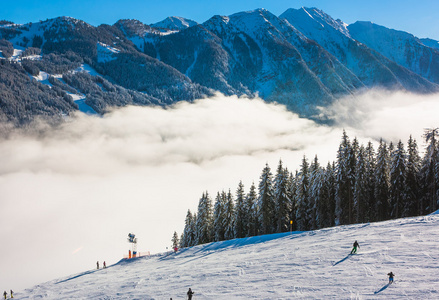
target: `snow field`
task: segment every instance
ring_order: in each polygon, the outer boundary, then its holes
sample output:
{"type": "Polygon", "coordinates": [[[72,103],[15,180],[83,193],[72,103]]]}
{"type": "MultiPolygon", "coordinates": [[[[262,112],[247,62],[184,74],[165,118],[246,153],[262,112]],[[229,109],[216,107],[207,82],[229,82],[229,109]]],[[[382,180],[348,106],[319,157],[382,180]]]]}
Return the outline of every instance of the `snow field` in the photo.
{"type": "Polygon", "coordinates": [[[423,217],[401,219],[377,223],[343,226],[315,231],[274,234],[207,244],[184,249],[177,253],[159,254],[148,257],[122,261],[103,270],[93,270],[62,279],[42,284],[17,294],[20,299],[34,299],[38,298],[55,299],[167,299],[185,299],[189,286],[195,292],[194,299],[420,299],[439,299],[439,262],[437,254],[439,243],[439,215],[431,215],[423,217]],[[355,240],[361,245],[356,255],[348,255],[355,240]],[[395,275],[395,283],[389,286],[387,275],[391,270],[395,275]]]}

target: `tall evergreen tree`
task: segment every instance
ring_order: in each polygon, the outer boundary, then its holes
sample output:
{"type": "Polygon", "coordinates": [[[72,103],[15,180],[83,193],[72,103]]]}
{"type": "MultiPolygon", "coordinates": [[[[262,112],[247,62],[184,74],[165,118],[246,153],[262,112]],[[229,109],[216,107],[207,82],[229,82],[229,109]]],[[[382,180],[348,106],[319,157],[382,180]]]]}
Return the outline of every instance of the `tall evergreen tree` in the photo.
{"type": "Polygon", "coordinates": [[[376,167],[376,162],[375,151],[372,142],[369,141],[366,147],[364,161],[365,159],[366,179],[367,185],[366,189],[366,193],[364,201],[364,210],[365,208],[364,217],[364,222],[368,222],[375,221],[377,218],[376,212],[375,187],[376,177],[375,179],[376,167]]]}
{"type": "Polygon", "coordinates": [[[248,231],[249,218],[248,217],[248,208],[246,207],[245,198],[244,186],[241,180],[236,191],[236,195],[235,218],[235,235],[237,238],[241,238],[246,236],[248,231]]]}
{"type": "Polygon", "coordinates": [[[390,214],[389,213],[389,174],[388,165],[389,157],[387,148],[387,144],[381,139],[378,149],[376,164],[375,177],[376,181],[375,186],[375,192],[376,208],[375,206],[376,214],[376,221],[381,221],[389,219],[390,214]]]}
{"type": "Polygon", "coordinates": [[[192,240],[194,236],[194,233],[192,232],[193,226],[192,227],[193,220],[193,216],[190,210],[188,210],[185,221],[185,225],[183,234],[183,238],[181,242],[181,247],[183,248],[192,246],[195,242],[192,240]]]}
{"type": "Polygon", "coordinates": [[[323,182],[324,178],[322,170],[319,163],[317,155],[316,155],[313,161],[310,166],[310,172],[309,199],[307,207],[307,214],[310,221],[309,222],[310,229],[313,230],[319,228],[318,225],[321,222],[320,217],[318,214],[317,206],[322,200],[323,186],[323,182]]]}
{"type": "Polygon", "coordinates": [[[419,177],[421,166],[421,159],[419,155],[416,141],[410,136],[407,147],[407,161],[406,192],[406,198],[404,204],[404,209],[401,216],[406,217],[420,215],[423,213],[422,203],[421,198],[419,177]]]}
{"type": "Polygon", "coordinates": [[[275,212],[276,222],[277,220],[276,229],[276,233],[285,232],[289,230],[290,213],[291,209],[291,201],[289,197],[288,188],[288,170],[283,168],[281,159],[276,172],[274,183],[275,212]]]}
{"type": "Polygon", "coordinates": [[[355,170],[355,153],[353,148],[345,131],[343,131],[342,141],[341,141],[337,155],[337,174],[336,197],[336,213],[338,221],[338,224],[349,224],[353,223],[353,194],[355,170]]]}
{"type": "Polygon", "coordinates": [[[360,223],[365,222],[365,214],[368,203],[365,203],[365,200],[367,200],[368,194],[367,192],[368,184],[366,161],[366,150],[362,144],[359,149],[355,171],[354,201],[354,219],[356,223],[360,223]]]}
{"type": "Polygon", "coordinates": [[[390,179],[390,200],[391,218],[400,218],[404,210],[404,204],[406,197],[406,178],[407,174],[406,161],[406,155],[403,144],[400,139],[397,145],[395,150],[391,154],[390,179]]]}
{"type": "Polygon", "coordinates": [[[257,214],[258,209],[257,208],[257,195],[256,188],[254,182],[253,182],[250,188],[249,192],[246,196],[245,200],[246,212],[246,218],[245,218],[248,225],[247,227],[248,229],[246,236],[256,236],[258,233],[257,228],[258,230],[259,226],[257,214]]]}
{"type": "Polygon", "coordinates": [[[234,200],[231,191],[229,190],[227,194],[224,209],[224,217],[223,222],[224,222],[223,226],[225,230],[224,237],[227,241],[228,240],[235,238],[235,217],[234,200]]]}
{"type": "Polygon", "coordinates": [[[275,220],[274,216],[275,208],[275,203],[274,196],[272,175],[271,170],[267,163],[261,174],[260,179],[259,187],[258,204],[258,215],[260,226],[260,234],[272,234],[275,230],[275,220]]]}
{"type": "Polygon", "coordinates": [[[179,247],[179,240],[180,242],[178,235],[176,231],[175,230],[173,236],[171,240],[172,241],[172,245],[173,249],[175,249],[179,247]]]}
{"type": "Polygon", "coordinates": [[[437,170],[439,161],[438,154],[439,156],[438,146],[439,128],[431,128],[425,130],[424,137],[427,144],[426,152],[423,160],[421,173],[422,179],[424,186],[424,192],[425,196],[424,201],[424,213],[431,213],[437,209],[438,174],[437,170]]]}
{"type": "Polygon", "coordinates": [[[214,218],[213,225],[213,233],[214,241],[221,241],[225,239],[225,234],[224,221],[225,215],[224,210],[225,212],[225,207],[226,195],[224,191],[221,194],[218,192],[216,197],[215,200],[213,218],[214,218]]]}
{"type": "Polygon", "coordinates": [[[297,182],[298,172],[297,169],[294,176],[291,172],[288,179],[288,191],[290,202],[290,221],[293,221],[291,230],[296,230],[297,228],[296,216],[297,196],[297,182]]]}
{"type": "Polygon", "coordinates": [[[297,230],[309,230],[311,226],[310,225],[309,215],[307,213],[307,208],[309,207],[310,197],[309,185],[310,185],[310,178],[309,164],[305,156],[304,156],[302,160],[300,171],[298,175],[297,191],[296,204],[296,222],[297,230]]]}
{"type": "Polygon", "coordinates": [[[202,196],[199,201],[198,210],[198,214],[196,226],[197,230],[197,244],[202,244],[207,243],[213,241],[212,233],[213,227],[213,216],[212,201],[209,196],[207,190],[202,196]]]}
{"type": "Polygon", "coordinates": [[[336,205],[336,172],[335,174],[336,169],[335,162],[331,164],[329,161],[326,169],[325,180],[325,186],[327,197],[327,209],[324,210],[326,214],[327,214],[325,218],[321,218],[326,220],[323,227],[327,227],[334,226],[336,217],[335,211],[336,205]]]}

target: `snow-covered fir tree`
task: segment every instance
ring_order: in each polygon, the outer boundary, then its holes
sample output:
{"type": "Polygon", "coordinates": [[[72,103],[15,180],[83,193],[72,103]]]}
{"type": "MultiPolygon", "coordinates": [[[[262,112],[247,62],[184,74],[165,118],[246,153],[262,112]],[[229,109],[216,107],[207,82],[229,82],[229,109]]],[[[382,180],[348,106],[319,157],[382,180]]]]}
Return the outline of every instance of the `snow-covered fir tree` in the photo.
{"type": "Polygon", "coordinates": [[[298,171],[296,170],[295,174],[290,173],[288,180],[288,191],[291,202],[290,220],[293,221],[292,228],[292,230],[295,230],[297,226],[296,217],[297,197],[297,185],[298,171]]]}
{"type": "Polygon", "coordinates": [[[242,182],[243,181],[240,181],[237,188],[236,193],[235,217],[235,235],[237,238],[241,238],[247,236],[248,230],[248,224],[249,224],[247,208],[245,201],[245,197],[244,186],[242,182]]]}
{"type": "Polygon", "coordinates": [[[196,226],[197,234],[197,244],[202,244],[207,243],[213,241],[212,233],[213,229],[213,214],[212,201],[207,191],[201,195],[202,196],[199,201],[196,226]]]}
{"type": "Polygon", "coordinates": [[[302,160],[302,163],[300,168],[300,172],[298,173],[297,182],[296,207],[296,224],[297,230],[309,230],[310,226],[310,222],[309,217],[310,217],[307,213],[307,208],[309,207],[310,197],[309,192],[310,194],[309,188],[310,182],[309,165],[305,155],[302,160]]]}
{"type": "Polygon", "coordinates": [[[275,227],[276,227],[274,215],[275,209],[275,202],[274,197],[273,182],[271,170],[267,163],[261,174],[260,179],[259,187],[258,204],[258,215],[260,227],[260,234],[269,234],[275,232],[275,227]]]}
{"type": "Polygon", "coordinates": [[[337,173],[336,196],[336,212],[338,224],[349,224],[353,223],[353,217],[352,213],[353,207],[353,194],[355,170],[354,150],[345,131],[343,131],[342,139],[337,154],[337,173]]]}
{"type": "Polygon", "coordinates": [[[395,150],[391,154],[390,177],[390,212],[392,218],[400,218],[404,209],[404,202],[406,198],[406,178],[407,174],[406,161],[406,154],[403,143],[400,140],[397,145],[395,150]]]}
{"type": "Polygon", "coordinates": [[[420,195],[420,181],[419,183],[421,164],[421,159],[418,151],[418,147],[416,141],[410,136],[407,145],[407,164],[406,168],[407,172],[406,179],[406,198],[404,202],[404,208],[402,214],[403,217],[406,217],[420,215],[423,213],[422,201],[419,201],[420,195]]]}
{"type": "Polygon", "coordinates": [[[245,221],[248,225],[247,234],[246,236],[256,236],[258,233],[259,224],[257,214],[258,211],[257,206],[257,196],[256,187],[254,183],[255,182],[253,182],[247,195],[246,194],[245,203],[245,213],[246,211],[245,217],[245,221]]]}
{"type": "Polygon", "coordinates": [[[319,205],[318,202],[321,201],[321,197],[323,192],[323,182],[324,178],[322,170],[317,156],[316,155],[310,166],[310,178],[309,199],[307,207],[307,214],[309,218],[310,229],[313,230],[318,228],[318,223],[320,223],[320,217],[318,214],[317,206],[319,205]]]}
{"type": "Polygon", "coordinates": [[[225,229],[224,237],[227,241],[228,240],[235,238],[235,214],[234,201],[233,196],[230,190],[229,190],[226,196],[226,199],[224,207],[224,213],[223,226],[225,229]]]}
{"type": "Polygon", "coordinates": [[[378,149],[376,161],[375,178],[376,179],[375,186],[375,201],[376,219],[373,221],[381,221],[389,219],[389,190],[390,186],[388,165],[389,157],[387,148],[387,144],[381,139],[378,149]]]}
{"type": "Polygon", "coordinates": [[[179,247],[180,243],[179,243],[180,241],[178,235],[176,231],[175,230],[171,240],[173,249],[175,249],[179,247]]]}
{"type": "Polygon", "coordinates": [[[366,147],[364,161],[365,159],[366,177],[367,186],[366,189],[366,193],[364,201],[364,222],[369,222],[374,221],[377,219],[375,207],[376,207],[375,194],[375,184],[376,180],[375,175],[376,162],[375,151],[372,142],[369,141],[366,147]]]}
{"type": "Polygon", "coordinates": [[[336,201],[336,169],[335,162],[331,163],[328,162],[325,174],[325,186],[327,198],[327,204],[326,209],[322,204],[322,208],[325,215],[322,219],[322,227],[327,227],[334,226],[336,217],[335,213],[336,201]]]}
{"type": "Polygon", "coordinates": [[[195,237],[195,232],[193,232],[194,227],[193,225],[194,221],[194,217],[190,210],[188,210],[185,221],[185,225],[183,234],[183,238],[181,242],[181,247],[188,247],[192,246],[196,244],[195,237]]]}
{"type": "Polygon", "coordinates": [[[424,137],[427,144],[427,148],[425,154],[422,164],[421,175],[421,179],[423,183],[424,200],[422,205],[423,207],[423,213],[429,213],[435,211],[437,208],[437,198],[439,176],[438,172],[439,154],[438,148],[439,128],[431,128],[425,130],[424,137]]]}
{"type": "Polygon", "coordinates": [[[280,160],[276,173],[274,183],[275,212],[276,223],[276,232],[285,232],[289,230],[290,215],[291,207],[291,199],[289,198],[288,185],[288,170],[282,166],[282,161],[280,160]]]}
{"type": "Polygon", "coordinates": [[[214,217],[213,226],[213,233],[214,241],[221,241],[225,239],[224,215],[225,207],[226,195],[224,191],[222,191],[221,195],[218,191],[216,198],[215,199],[214,210],[213,219],[214,217]]]}
{"type": "Polygon", "coordinates": [[[368,203],[364,202],[368,199],[368,182],[366,156],[366,151],[363,145],[361,145],[358,153],[355,171],[354,201],[354,207],[353,211],[354,219],[356,223],[360,223],[365,222],[365,214],[367,214],[367,207],[368,203]]]}

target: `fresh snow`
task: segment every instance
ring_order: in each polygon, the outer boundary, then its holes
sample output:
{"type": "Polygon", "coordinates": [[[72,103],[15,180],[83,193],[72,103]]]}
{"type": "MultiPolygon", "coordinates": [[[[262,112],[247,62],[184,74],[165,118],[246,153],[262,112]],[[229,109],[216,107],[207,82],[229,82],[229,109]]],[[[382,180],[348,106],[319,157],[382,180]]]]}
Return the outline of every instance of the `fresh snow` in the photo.
{"type": "Polygon", "coordinates": [[[119,49],[115,48],[101,42],[98,42],[97,45],[97,60],[99,63],[111,61],[116,59],[118,58],[114,55],[117,54],[121,51],[119,49]]]}
{"type": "Polygon", "coordinates": [[[420,217],[400,219],[389,221],[336,227],[314,231],[266,235],[207,244],[184,249],[176,253],[165,253],[129,260],[122,260],[106,269],[92,270],[44,283],[15,294],[18,299],[170,299],[185,299],[189,286],[195,292],[194,299],[420,299],[439,299],[439,259],[437,255],[439,244],[439,214],[420,217]],[[360,246],[356,255],[349,255],[352,245],[356,239],[360,246]],[[393,285],[388,285],[387,273],[392,271],[396,276],[393,285]]]}

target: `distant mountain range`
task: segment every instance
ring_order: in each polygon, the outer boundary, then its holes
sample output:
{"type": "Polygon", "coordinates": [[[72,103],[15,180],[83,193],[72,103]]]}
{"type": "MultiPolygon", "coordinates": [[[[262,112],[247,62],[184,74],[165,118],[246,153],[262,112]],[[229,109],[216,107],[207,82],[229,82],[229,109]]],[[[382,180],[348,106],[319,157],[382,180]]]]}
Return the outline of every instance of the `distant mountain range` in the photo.
{"type": "Polygon", "coordinates": [[[289,9],[279,16],[262,9],[225,16],[214,16],[202,24],[180,17],[170,17],[158,23],[147,25],[137,20],[120,20],[113,25],[92,26],[80,20],[64,17],[20,25],[0,20],[0,121],[11,121],[18,125],[26,124],[37,116],[61,118],[77,110],[103,114],[110,106],[139,105],[168,105],[182,100],[189,101],[211,95],[218,91],[226,95],[260,96],[268,102],[275,101],[304,116],[311,117],[318,113],[317,107],[329,105],[340,96],[353,95],[360,90],[378,87],[393,90],[404,90],[416,93],[434,93],[439,91],[439,42],[431,39],[420,39],[408,33],[387,28],[368,22],[359,22],[349,25],[334,19],[317,8],[289,9]]]}

